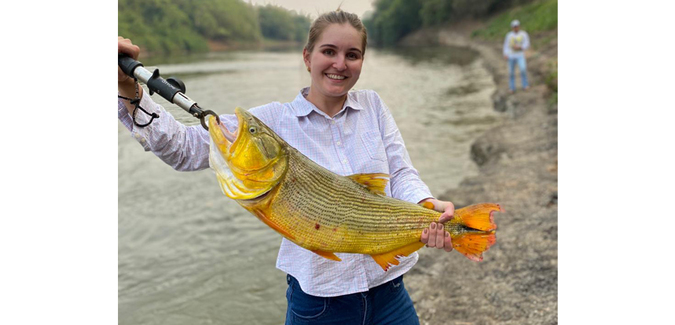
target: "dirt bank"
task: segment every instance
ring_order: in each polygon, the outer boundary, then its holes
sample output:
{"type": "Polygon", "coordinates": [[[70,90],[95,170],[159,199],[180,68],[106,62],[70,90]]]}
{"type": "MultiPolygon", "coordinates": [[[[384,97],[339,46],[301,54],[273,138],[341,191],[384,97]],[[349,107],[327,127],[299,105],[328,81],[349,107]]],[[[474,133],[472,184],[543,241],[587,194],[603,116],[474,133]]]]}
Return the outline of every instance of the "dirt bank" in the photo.
{"type": "Polygon", "coordinates": [[[480,202],[498,202],[507,211],[496,215],[498,241],[484,256],[484,261],[479,263],[471,262],[458,253],[443,254],[431,249],[422,249],[419,264],[406,277],[406,284],[416,305],[422,324],[558,324],[557,282],[557,106],[549,103],[545,77],[549,75],[553,61],[557,66],[557,36],[556,32],[530,36],[534,43],[543,40],[537,49],[528,53],[528,73],[532,87],[526,92],[520,90],[512,95],[508,94],[507,67],[501,52],[501,42],[481,42],[473,40],[468,35],[479,23],[467,22],[438,30],[422,30],[404,40],[403,45],[426,45],[430,44],[466,46],[478,51],[487,69],[492,72],[498,89],[493,96],[495,110],[506,114],[505,122],[476,139],[470,154],[480,170],[479,176],[465,178],[459,187],[443,194],[439,197],[454,202],[458,207],[480,202]]]}

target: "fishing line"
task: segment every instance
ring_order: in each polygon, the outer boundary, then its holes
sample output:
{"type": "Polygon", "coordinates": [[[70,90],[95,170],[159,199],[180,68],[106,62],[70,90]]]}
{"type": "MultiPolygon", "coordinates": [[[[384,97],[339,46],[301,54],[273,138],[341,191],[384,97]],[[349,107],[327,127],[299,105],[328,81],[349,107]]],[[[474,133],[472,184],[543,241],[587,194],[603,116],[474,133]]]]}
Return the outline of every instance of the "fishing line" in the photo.
{"type": "Polygon", "coordinates": [[[159,118],[159,115],[156,113],[151,113],[147,112],[144,108],[140,106],[140,101],[138,87],[138,79],[134,78],[136,94],[135,92],[135,98],[133,99],[119,95],[117,97],[125,100],[129,100],[130,104],[134,105],[134,109],[132,113],[132,119],[135,126],[141,127],[145,127],[151,124],[155,118],[159,118]],[[142,112],[151,117],[150,121],[145,124],[139,124],[136,120],[136,113],[139,108],[142,112]]]}

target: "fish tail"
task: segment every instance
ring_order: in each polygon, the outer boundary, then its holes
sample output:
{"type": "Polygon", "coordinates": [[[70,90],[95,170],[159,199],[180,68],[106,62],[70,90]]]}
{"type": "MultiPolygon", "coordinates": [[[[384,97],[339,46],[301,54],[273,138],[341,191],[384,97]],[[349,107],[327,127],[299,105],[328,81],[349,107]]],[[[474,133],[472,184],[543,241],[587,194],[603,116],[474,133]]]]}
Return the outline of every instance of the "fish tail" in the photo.
{"type": "Polygon", "coordinates": [[[464,230],[452,236],[453,248],[470,259],[476,261],[482,261],[483,258],[482,253],[490,248],[496,241],[496,236],[495,231],[497,227],[493,218],[493,213],[497,211],[505,212],[499,204],[483,203],[466,207],[455,211],[455,215],[450,223],[457,223],[463,226],[464,230]]]}

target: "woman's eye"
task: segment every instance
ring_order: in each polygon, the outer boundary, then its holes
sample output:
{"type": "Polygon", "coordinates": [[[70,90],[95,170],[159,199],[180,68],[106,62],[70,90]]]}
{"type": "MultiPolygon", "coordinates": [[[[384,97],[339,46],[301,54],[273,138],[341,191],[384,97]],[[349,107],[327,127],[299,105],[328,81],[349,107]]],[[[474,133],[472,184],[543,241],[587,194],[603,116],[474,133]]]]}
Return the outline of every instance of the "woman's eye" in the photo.
{"type": "Polygon", "coordinates": [[[359,58],[359,56],[355,53],[349,53],[348,55],[347,53],[347,58],[354,60],[359,58]]]}
{"type": "Polygon", "coordinates": [[[322,52],[326,55],[333,55],[334,53],[335,52],[331,49],[327,49],[322,52]]]}

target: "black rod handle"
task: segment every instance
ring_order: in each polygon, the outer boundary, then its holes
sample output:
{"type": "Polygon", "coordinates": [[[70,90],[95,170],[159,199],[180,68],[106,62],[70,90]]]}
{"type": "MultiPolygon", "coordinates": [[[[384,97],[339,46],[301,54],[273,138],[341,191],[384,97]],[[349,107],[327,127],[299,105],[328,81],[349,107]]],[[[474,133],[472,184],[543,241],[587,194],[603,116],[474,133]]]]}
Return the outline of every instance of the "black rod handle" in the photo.
{"type": "Polygon", "coordinates": [[[133,74],[135,69],[139,66],[143,66],[142,62],[137,61],[125,54],[119,52],[118,57],[118,64],[119,66],[125,74],[133,78],[135,78],[134,74],[133,74]]]}
{"type": "Polygon", "coordinates": [[[159,69],[155,69],[152,74],[150,78],[146,83],[150,92],[150,96],[154,93],[158,94],[170,102],[175,104],[174,100],[174,96],[181,91],[181,90],[160,76],[159,69]]]}

